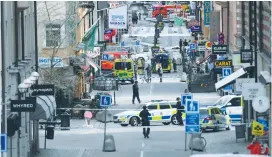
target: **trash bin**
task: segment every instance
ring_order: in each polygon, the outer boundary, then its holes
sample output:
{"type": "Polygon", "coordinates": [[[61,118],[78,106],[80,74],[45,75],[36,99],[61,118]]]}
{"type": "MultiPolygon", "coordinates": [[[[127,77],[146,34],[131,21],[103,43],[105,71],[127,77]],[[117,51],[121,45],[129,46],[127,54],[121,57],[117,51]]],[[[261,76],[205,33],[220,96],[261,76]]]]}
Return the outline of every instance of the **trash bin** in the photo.
{"type": "Polygon", "coordinates": [[[246,142],[245,129],[245,124],[238,124],[236,125],[235,126],[235,132],[236,138],[236,142],[237,144],[237,140],[243,138],[244,138],[246,142]]]}
{"type": "Polygon", "coordinates": [[[61,121],[61,130],[70,130],[70,114],[66,112],[64,112],[64,113],[60,115],[61,121]]]}

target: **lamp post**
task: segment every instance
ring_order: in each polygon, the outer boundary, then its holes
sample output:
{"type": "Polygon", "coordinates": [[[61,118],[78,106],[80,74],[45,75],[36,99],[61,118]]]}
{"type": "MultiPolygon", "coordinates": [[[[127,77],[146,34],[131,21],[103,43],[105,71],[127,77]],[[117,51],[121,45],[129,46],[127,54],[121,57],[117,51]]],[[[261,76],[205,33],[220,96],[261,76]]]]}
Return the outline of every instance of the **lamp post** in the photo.
{"type": "Polygon", "coordinates": [[[31,76],[36,78],[36,80],[38,80],[40,76],[38,72],[33,72],[32,71],[31,76]]]}
{"type": "Polygon", "coordinates": [[[18,91],[23,94],[24,93],[26,93],[29,87],[27,84],[23,83],[22,83],[18,85],[18,91]]]}
{"type": "Polygon", "coordinates": [[[29,89],[30,86],[31,88],[32,82],[31,80],[27,78],[28,79],[25,79],[23,83],[27,85],[29,89]]]}

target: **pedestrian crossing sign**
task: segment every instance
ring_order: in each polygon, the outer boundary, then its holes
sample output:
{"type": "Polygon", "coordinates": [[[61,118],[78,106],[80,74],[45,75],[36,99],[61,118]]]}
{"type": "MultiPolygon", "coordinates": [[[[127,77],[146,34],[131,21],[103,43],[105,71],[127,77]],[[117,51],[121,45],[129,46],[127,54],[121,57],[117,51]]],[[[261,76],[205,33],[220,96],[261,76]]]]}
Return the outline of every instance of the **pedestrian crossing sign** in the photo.
{"type": "Polygon", "coordinates": [[[222,71],[222,76],[225,77],[229,76],[232,72],[232,69],[230,68],[223,68],[222,71]]]}

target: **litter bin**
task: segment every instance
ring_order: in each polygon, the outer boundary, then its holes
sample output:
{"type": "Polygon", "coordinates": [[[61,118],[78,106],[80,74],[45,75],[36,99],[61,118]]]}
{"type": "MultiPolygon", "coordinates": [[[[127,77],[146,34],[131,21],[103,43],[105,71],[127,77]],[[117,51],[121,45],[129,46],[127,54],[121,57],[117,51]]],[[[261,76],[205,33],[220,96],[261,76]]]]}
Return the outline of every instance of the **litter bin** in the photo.
{"type": "Polygon", "coordinates": [[[236,138],[236,142],[237,144],[237,140],[243,138],[244,138],[246,142],[245,129],[245,124],[238,124],[236,125],[235,126],[235,130],[236,138]]]}
{"type": "Polygon", "coordinates": [[[70,130],[70,114],[66,112],[64,112],[64,113],[60,115],[61,123],[61,130],[70,130]]]}

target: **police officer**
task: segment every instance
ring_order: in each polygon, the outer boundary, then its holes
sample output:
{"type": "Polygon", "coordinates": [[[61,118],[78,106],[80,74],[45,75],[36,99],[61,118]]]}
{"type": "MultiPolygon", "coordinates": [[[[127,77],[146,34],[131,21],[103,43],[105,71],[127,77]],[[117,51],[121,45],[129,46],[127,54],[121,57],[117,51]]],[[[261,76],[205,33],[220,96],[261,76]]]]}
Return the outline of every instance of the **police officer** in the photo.
{"type": "Polygon", "coordinates": [[[134,85],[133,86],[133,96],[132,101],[133,105],[136,97],[138,101],[140,104],[141,102],[139,96],[139,92],[138,81],[135,81],[134,85]]]}
{"type": "Polygon", "coordinates": [[[159,76],[160,78],[160,82],[162,82],[162,80],[163,70],[161,66],[159,66],[158,71],[159,76]]]}
{"type": "Polygon", "coordinates": [[[149,125],[150,127],[150,122],[148,118],[148,116],[152,116],[151,115],[147,109],[147,107],[145,106],[143,106],[143,110],[140,112],[139,116],[140,116],[142,121],[143,131],[144,138],[149,138],[150,130],[149,125]]]}
{"type": "Polygon", "coordinates": [[[182,110],[184,110],[184,106],[181,105],[181,102],[179,97],[176,98],[177,101],[176,106],[177,112],[176,116],[178,121],[178,124],[182,126],[185,125],[183,123],[182,114],[182,110]]]}

